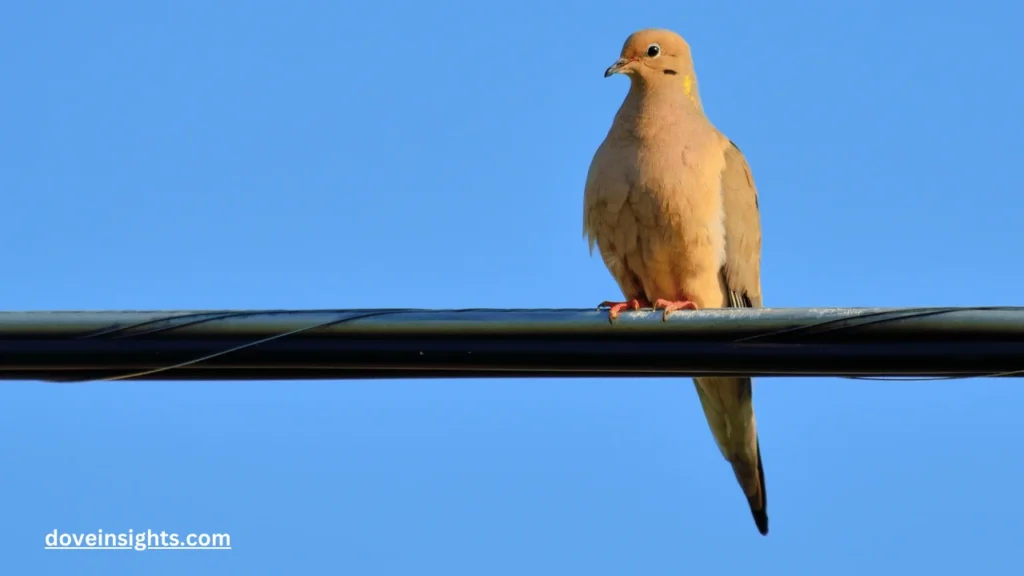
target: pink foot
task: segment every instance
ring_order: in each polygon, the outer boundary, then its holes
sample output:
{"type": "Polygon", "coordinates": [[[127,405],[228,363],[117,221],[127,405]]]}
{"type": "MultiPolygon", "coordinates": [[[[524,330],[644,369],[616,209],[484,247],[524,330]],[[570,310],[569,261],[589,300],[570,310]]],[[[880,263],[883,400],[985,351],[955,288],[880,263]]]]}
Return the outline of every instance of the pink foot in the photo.
{"type": "Polygon", "coordinates": [[[657,299],[653,305],[654,309],[664,309],[663,317],[663,321],[667,320],[668,315],[672,312],[680,310],[697,310],[698,308],[696,304],[690,300],[670,301],[663,299],[657,299]]]}
{"type": "Polygon", "coordinates": [[[610,307],[609,314],[609,318],[610,322],[614,322],[622,311],[629,309],[636,311],[644,307],[650,307],[651,305],[649,301],[638,299],[633,299],[628,301],[622,301],[618,302],[614,301],[605,301],[598,305],[599,308],[606,307],[610,307]]]}

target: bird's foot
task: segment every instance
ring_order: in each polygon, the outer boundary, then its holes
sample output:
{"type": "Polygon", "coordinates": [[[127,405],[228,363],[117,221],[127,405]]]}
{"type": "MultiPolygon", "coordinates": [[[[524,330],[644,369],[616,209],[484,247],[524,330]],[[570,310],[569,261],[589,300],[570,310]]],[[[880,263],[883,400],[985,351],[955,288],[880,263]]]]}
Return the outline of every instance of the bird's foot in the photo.
{"type": "Polygon", "coordinates": [[[697,310],[698,308],[696,304],[690,300],[672,301],[663,299],[659,299],[654,302],[653,309],[664,309],[663,317],[663,321],[667,320],[668,315],[672,312],[680,310],[697,310]]]}
{"type": "Polygon", "coordinates": [[[609,307],[609,321],[614,322],[622,311],[630,309],[635,311],[645,307],[649,307],[652,305],[648,301],[634,298],[628,301],[622,301],[618,302],[614,301],[605,301],[599,304],[598,308],[609,307]]]}

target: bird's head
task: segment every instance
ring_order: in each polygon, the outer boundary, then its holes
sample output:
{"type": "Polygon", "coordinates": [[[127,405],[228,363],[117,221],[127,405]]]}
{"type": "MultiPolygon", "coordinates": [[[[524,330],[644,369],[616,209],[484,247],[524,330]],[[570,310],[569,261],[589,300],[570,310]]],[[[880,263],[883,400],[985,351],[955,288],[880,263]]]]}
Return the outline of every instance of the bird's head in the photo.
{"type": "Polygon", "coordinates": [[[614,74],[624,74],[635,80],[642,80],[646,82],[658,82],[664,80],[675,82],[681,82],[686,86],[691,86],[695,81],[690,47],[684,39],[673,31],[661,29],[646,29],[631,34],[626,40],[621,51],[619,59],[606,70],[604,76],[608,77],[614,74]]]}

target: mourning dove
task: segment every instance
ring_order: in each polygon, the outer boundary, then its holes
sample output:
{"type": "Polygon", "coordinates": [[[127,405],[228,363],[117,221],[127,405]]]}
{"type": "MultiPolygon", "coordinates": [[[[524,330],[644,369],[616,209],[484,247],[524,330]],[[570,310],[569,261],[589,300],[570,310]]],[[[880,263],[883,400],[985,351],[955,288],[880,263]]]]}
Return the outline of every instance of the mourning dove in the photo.
{"type": "MultiPolygon", "coordinates": [[[[626,302],[605,302],[612,322],[622,310],[649,307],[664,310],[664,319],[673,311],[728,307],[761,307],[760,260],[761,241],[757,194],[749,167],[741,151],[712,125],[703,112],[689,46],[682,37],[668,30],[641,30],[628,37],[616,62],[605,71],[605,77],[625,73],[632,83],[607,135],[594,156],[587,176],[584,204],[584,230],[592,253],[595,242],[605,263],[624,295],[626,302]]],[[[694,378],[695,386],[711,430],[724,458],[730,462],[761,534],[768,533],[767,498],[752,401],[751,378],[694,378]]]]}

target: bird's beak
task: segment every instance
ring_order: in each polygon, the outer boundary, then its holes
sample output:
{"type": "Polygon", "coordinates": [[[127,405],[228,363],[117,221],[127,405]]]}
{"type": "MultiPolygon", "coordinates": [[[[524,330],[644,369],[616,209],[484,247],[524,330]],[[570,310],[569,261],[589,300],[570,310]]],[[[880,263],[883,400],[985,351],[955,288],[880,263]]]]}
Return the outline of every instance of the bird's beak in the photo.
{"type": "Polygon", "coordinates": [[[613,65],[606,69],[604,76],[606,78],[612,75],[617,73],[621,73],[625,71],[626,66],[636,61],[636,59],[630,58],[619,58],[613,65]]]}

